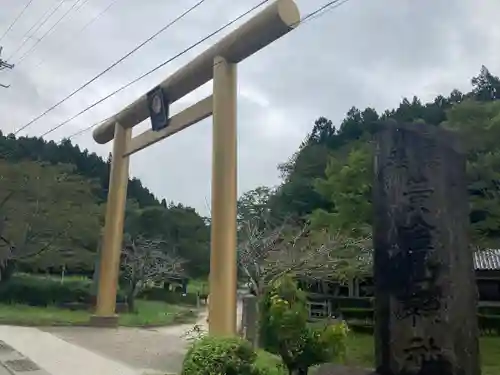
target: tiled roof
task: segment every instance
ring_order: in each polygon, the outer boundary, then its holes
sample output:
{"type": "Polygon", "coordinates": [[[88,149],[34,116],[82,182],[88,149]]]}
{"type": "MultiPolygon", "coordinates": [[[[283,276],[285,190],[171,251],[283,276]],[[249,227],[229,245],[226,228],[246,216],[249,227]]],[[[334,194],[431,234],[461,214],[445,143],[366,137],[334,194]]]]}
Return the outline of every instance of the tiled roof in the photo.
{"type": "Polygon", "coordinates": [[[500,249],[489,249],[487,250],[482,250],[474,252],[474,265],[476,270],[500,270],[500,249]]]}

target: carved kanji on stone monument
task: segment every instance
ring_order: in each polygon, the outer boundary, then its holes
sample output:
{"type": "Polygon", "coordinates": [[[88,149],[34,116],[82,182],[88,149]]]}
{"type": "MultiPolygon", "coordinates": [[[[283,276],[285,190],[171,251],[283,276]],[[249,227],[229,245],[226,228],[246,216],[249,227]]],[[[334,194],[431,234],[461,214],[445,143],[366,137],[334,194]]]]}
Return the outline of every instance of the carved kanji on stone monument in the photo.
{"type": "Polygon", "coordinates": [[[374,271],[376,287],[376,327],[375,331],[377,371],[382,375],[479,375],[475,285],[471,253],[468,241],[468,204],[465,183],[465,158],[456,140],[451,134],[433,126],[418,124],[397,125],[388,123],[381,130],[376,143],[374,197],[374,242],[375,254],[374,271]]]}

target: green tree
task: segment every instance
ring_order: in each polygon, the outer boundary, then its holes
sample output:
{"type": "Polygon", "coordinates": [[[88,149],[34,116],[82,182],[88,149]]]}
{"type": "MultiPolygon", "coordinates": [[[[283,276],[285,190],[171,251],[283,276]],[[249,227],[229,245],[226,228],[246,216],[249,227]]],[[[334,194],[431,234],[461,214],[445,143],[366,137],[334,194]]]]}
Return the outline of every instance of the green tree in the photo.
{"type": "Polygon", "coordinates": [[[482,102],[466,100],[450,109],[448,113],[448,119],[442,126],[457,132],[461,137],[467,153],[467,170],[468,188],[471,205],[470,217],[475,243],[481,247],[492,246],[497,247],[500,236],[500,145],[495,141],[500,135],[500,101],[482,102]]]}
{"type": "Polygon", "coordinates": [[[297,288],[296,283],[289,277],[283,277],[273,283],[262,301],[262,309],[261,330],[265,349],[280,356],[288,370],[289,374],[306,375],[311,366],[327,362],[332,362],[343,358],[346,348],[345,343],[348,332],[347,326],[343,323],[321,325],[323,326],[311,327],[308,323],[308,313],[305,294],[297,288]]]}
{"type": "Polygon", "coordinates": [[[3,246],[3,264],[13,270],[18,265],[34,270],[60,269],[66,265],[91,269],[93,256],[97,248],[102,209],[96,202],[96,198],[93,193],[93,185],[72,172],[72,167],[65,165],[52,166],[34,162],[26,161],[15,163],[0,160],[0,177],[2,181],[0,191],[4,201],[1,211],[3,246]]]}
{"type": "Polygon", "coordinates": [[[131,204],[127,213],[125,223],[125,232],[134,237],[141,236],[145,238],[154,238],[163,240],[170,245],[174,246],[179,256],[186,260],[185,270],[191,277],[207,277],[210,265],[210,249],[209,241],[210,235],[209,228],[201,216],[193,209],[179,204],[177,205],[172,204],[165,208],[161,206],[149,207],[141,209],[134,209],[133,205],[131,204]]]}
{"type": "Polygon", "coordinates": [[[335,230],[340,230],[351,235],[365,235],[371,231],[366,229],[372,222],[372,163],[373,156],[370,144],[367,143],[358,148],[352,149],[345,161],[337,157],[331,157],[325,173],[325,179],[316,179],[316,189],[324,198],[331,201],[333,209],[329,211],[321,209],[315,210],[311,216],[311,221],[314,227],[325,227],[335,230]]]}
{"type": "Polygon", "coordinates": [[[369,165],[371,157],[370,143],[378,128],[380,120],[413,123],[423,122],[437,126],[444,126],[455,130],[460,134],[467,149],[467,165],[468,187],[472,207],[470,216],[475,243],[481,246],[494,246],[500,233],[498,226],[500,216],[498,167],[498,148],[495,143],[498,138],[498,104],[496,100],[500,98],[500,79],[489,72],[486,67],[482,67],[481,72],[471,80],[472,90],[464,94],[454,89],[448,96],[438,95],[434,100],[424,104],[419,98],[403,99],[397,108],[385,111],[380,117],[373,109],[360,110],[352,107],[337,129],[329,120],[321,118],[316,121],[311,132],[288,162],[278,166],[284,180],[270,200],[272,214],[285,212],[288,217],[298,218],[304,221],[310,218],[315,225],[356,230],[371,223],[371,169],[369,165]]]}
{"type": "Polygon", "coordinates": [[[237,204],[237,216],[239,224],[258,218],[262,218],[269,217],[270,212],[269,201],[272,191],[269,187],[264,186],[260,186],[256,188],[248,191],[239,197],[237,204]]]}

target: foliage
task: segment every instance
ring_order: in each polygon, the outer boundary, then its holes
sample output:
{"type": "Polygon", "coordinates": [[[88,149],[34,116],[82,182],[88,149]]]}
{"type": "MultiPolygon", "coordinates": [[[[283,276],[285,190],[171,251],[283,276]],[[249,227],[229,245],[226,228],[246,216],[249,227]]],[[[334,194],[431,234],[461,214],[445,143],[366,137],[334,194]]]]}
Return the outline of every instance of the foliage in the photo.
{"type": "MultiPolygon", "coordinates": [[[[109,183],[109,176],[111,156],[105,161],[95,153],[91,153],[87,150],[81,150],[78,145],[73,145],[70,140],[64,139],[58,144],[53,141],[47,141],[42,138],[28,137],[16,137],[12,134],[5,136],[0,131],[0,158],[5,159],[12,163],[23,161],[41,162],[53,165],[63,164],[76,166],[75,172],[86,180],[98,181],[99,188],[95,191],[100,203],[106,200],[109,183]]],[[[144,187],[139,179],[131,178],[128,184],[127,194],[129,198],[138,202],[141,207],[159,205],[158,201],[150,191],[144,187]]]]}
{"type": "MultiPolygon", "coordinates": [[[[91,280],[85,279],[68,279],[63,282],[52,277],[37,276],[29,275],[16,275],[6,283],[0,286],[0,303],[13,303],[24,304],[34,306],[44,306],[59,305],[63,303],[78,302],[90,303],[92,299],[91,286],[91,280]]],[[[117,297],[117,301],[125,301],[123,293],[119,291],[117,297]]]]}
{"type": "Polygon", "coordinates": [[[237,204],[237,216],[239,227],[250,221],[261,218],[268,218],[270,213],[269,199],[272,194],[272,190],[270,188],[263,186],[258,187],[248,191],[239,197],[237,204]]]}
{"type": "Polygon", "coordinates": [[[500,165],[500,147],[495,141],[499,135],[499,119],[500,79],[492,74],[483,66],[479,75],[471,80],[473,91],[464,94],[454,89],[447,97],[440,95],[430,102],[424,104],[416,97],[402,100],[398,108],[379,114],[372,108],[362,110],[351,108],[339,127],[322,117],[316,121],[311,132],[300,146],[297,152],[285,163],[278,167],[284,180],[268,200],[273,215],[283,215],[304,220],[310,219],[316,227],[347,231],[349,235],[365,234],[371,223],[371,183],[372,179],[371,156],[371,141],[379,126],[380,121],[394,120],[398,122],[421,122],[453,129],[461,135],[467,150],[468,165],[467,169],[468,187],[471,204],[470,220],[472,225],[475,244],[482,247],[497,246],[500,235],[500,186],[498,172],[500,165]]]}
{"type": "MultiPolygon", "coordinates": [[[[37,270],[60,269],[67,265],[74,267],[90,267],[97,242],[97,233],[99,232],[101,208],[96,204],[93,194],[94,185],[74,174],[71,166],[59,165],[55,166],[26,161],[15,163],[0,160],[0,174],[2,182],[0,189],[0,224],[2,239],[0,245],[2,269],[19,266],[25,269],[37,270]]],[[[9,279],[3,271],[2,280],[9,279]]]]}
{"type": "Polygon", "coordinates": [[[233,337],[230,338],[206,336],[195,341],[187,353],[184,359],[181,375],[218,375],[222,374],[231,375],[256,375],[258,374],[254,366],[257,356],[249,342],[241,338],[233,337]]]}
{"type": "Polygon", "coordinates": [[[315,186],[319,194],[332,202],[333,212],[329,212],[319,208],[312,213],[311,220],[313,226],[320,228],[324,227],[349,233],[351,235],[365,235],[371,231],[367,227],[372,223],[372,207],[371,184],[367,177],[371,177],[372,151],[368,144],[358,149],[354,149],[349,153],[345,162],[336,157],[331,157],[325,172],[325,178],[316,180],[315,186]]]}
{"type": "Polygon", "coordinates": [[[280,355],[290,374],[307,374],[309,367],[318,364],[342,359],[345,353],[345,341],[348,333],[348,329],[344,322],[313,327],[308,324],[308,314],[305,295],[297,287],[294,281],[287,276],[277,281],[268,291],[263,300],[261,324],[261,331],[264,347],[268,351],[280,355]]]}
{"type": "Polygon", "coordinates": [[[182,271],[182,266],[183,260],[177,256],[172,248],[167,248],[166,244],[162,241],[156,240],[148,240],[140,236],[134,238],[128,235],[125,241],[122,251],[122,258],[121,262],[122,276],[126,282],[127,303],[131,312],[134,312],[134,302],[138,294],[151,284],[162,282],[172,276],[179,275],[182,271]]]}
{"type": "MultiPolygon", "coordinates": [[[[5,229],[9,243],[19,248],[25,237],[26,227],[31,226],[29,253],[38,253],[40,248],[45,249],[37,257],[28,257],[17,265],[21,271],[59,273],[63,272],[91,274],[94,266],[95,254],[99,244],[105,203],[107,196],[111,154],[106,161],[95,154],[79,148],[68,140],[64,140],[59,144],[39,138],[4,136],[0,131],[0,173],[2,182],[0,188],[0,202],[14,190],[15,194],[10,197],[6,215],[9,219],[5,229]],[[45,247],[50,242],[51,246],[45,247]]],[[[164,199],[161,204],[138,179],[132,178],[129,182],[127,191],[130,211],[138,211],[145,216],[142,226],[135,221],[133,225],[139,225],[136,231],[147,229],[146,238],[159,238],[176,243],[179,253],[187,260],[186,269],[193,277],[208,275],[209,253],[209,227],[194,209],[179,204],[167,203],[164,199]]],[[[0,240],[0,252],[4,254],[8,245],[0,240]]],[[[127,232],[133,233],[129,225],[127,232]]]]}
{"type": "Polygon", "coordinates": [[[142,209],[135,207],[131,201],[127,211],[125,223],[125,232],[134,238],[140,236],[144,238],[154,238],[163,241],[173,247],[175,247],[176,253],[186,261],[183,265],[186,273],[193,277],[206,277],[209,271],[210,255],[209,241],[210,235],[209,228],[195,210],[186,206],[170,204],[165,207],[149,207],[142,209]]]}

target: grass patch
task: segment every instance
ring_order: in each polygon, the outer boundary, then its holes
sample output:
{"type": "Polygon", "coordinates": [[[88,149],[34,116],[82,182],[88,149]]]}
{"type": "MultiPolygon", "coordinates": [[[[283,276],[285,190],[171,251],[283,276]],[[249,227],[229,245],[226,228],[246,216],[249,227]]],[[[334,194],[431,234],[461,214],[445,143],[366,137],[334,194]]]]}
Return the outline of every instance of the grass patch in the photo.
{"type": "MultiPolygon", "coordinates": [[[[374,363],[374,344],[372,336],[359,334],[352,334],[348,336],[346,364],[355,366],[359,366],[368,368],[372,368],[374,363]]],[[[496,375],[500,374],[500,337],[480,337],[480,345],[482,369],[482,375],[496,375]]]]}
{"type": "Polygon", "coordinates": [[[197,293],[203,294],[209,292],[209,287],[208,280],[200,279],[190,279],[187,286],[187,292],[196,294],[197,293]]]}
{"type": "MultiPolygon", "coordinates": [[[[0,304],[0,324],[5,324],[27,326],[57,326],[88,325],[91,313],[87,311],[72,311],[55,307],[35,307],[26,305],[14,304],[10,305],[0,304]]],[[[137,310],[137,314],[120,314],[119,319],[119,325],[131,327],[152,326],[163,326],[175,324],[195,322],[197,316],[196,312],[188,308],[182,306],[170,305],[162,302],[137,300],[136,304],[137,310]]]]}

